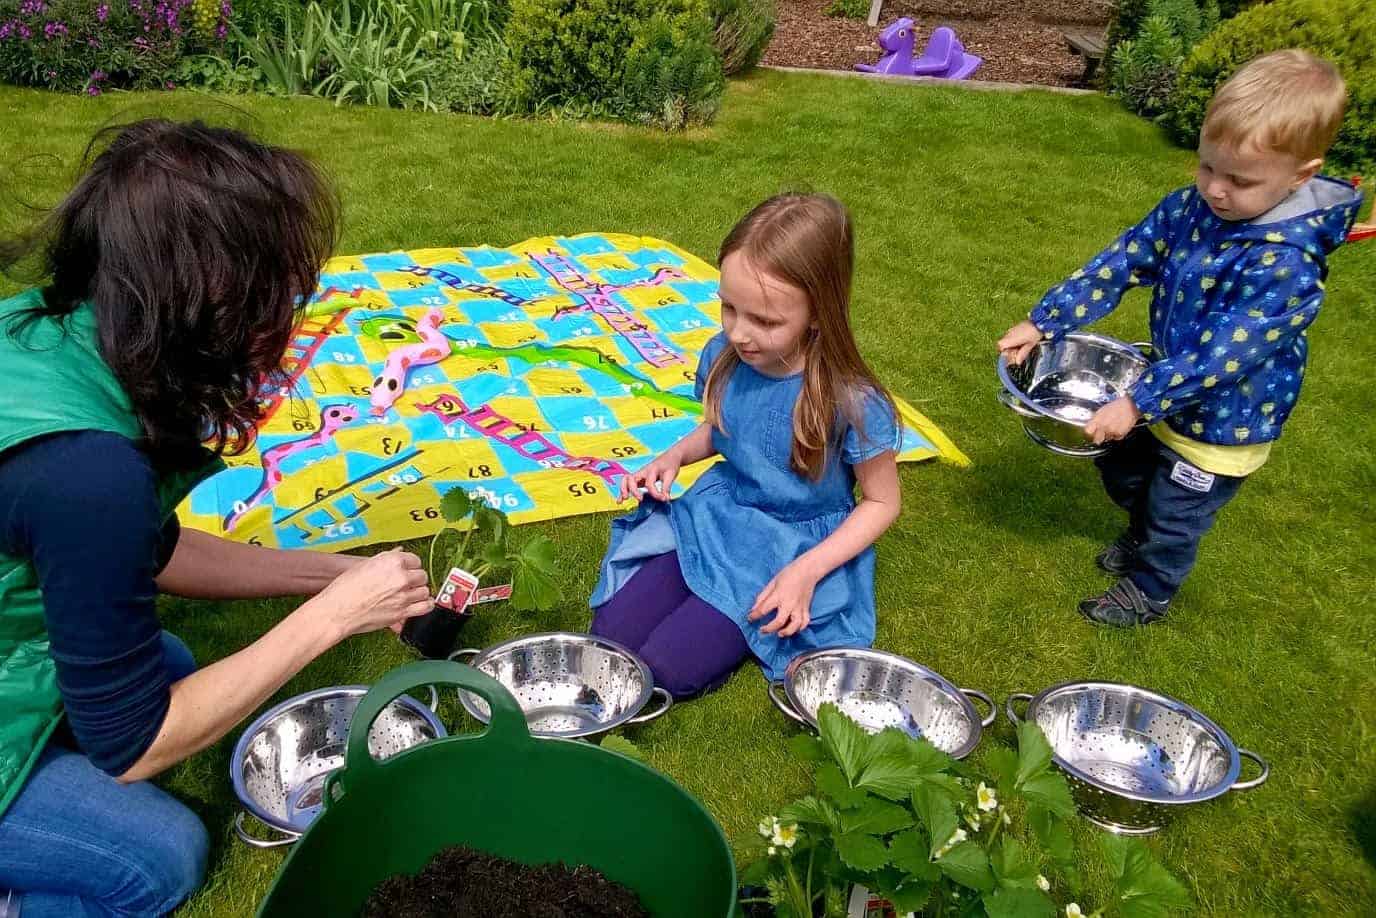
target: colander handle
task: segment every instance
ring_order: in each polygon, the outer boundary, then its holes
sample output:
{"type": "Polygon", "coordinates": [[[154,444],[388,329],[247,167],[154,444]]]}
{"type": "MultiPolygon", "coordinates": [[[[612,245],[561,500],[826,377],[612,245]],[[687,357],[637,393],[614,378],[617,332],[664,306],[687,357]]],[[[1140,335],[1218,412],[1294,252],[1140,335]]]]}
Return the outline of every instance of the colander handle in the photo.
{"type": "Polygon", "coordinates": [[[1015,703],[1019,701],[1031,701],[1033,697],[1030,693],[1011,693],[1005,704],[1005,712],[1010,722],[1015,725],[1021,724],[1022,720],[1015,712],[1015,703]]]}
{"type": "Polygon", "coordinates": [[[1145,356],[1150,357],[1154,352],[1154,344],[1150,341],[1138,341],[1129,343],[1129,346],[1142,352],[1145,356]]]}
{"type": "Polygon", "coordinates": [[[346,793],[350,776],[388,767],[389,763],[402,758],[413,750],[402,751],[383,762],[376,761],[366,748],[372,723],[393,700],[419,687],[441,685],[453,685],[476,694],[488,703],[492,715],[487,728],[480,736],[453,737],[432,742],[494,741],[509,746],[514,754],[532,741],[525,718],[519,706],[508,690],[491,677],[474,668],[445,660],[428,660],[406,664],[385,674],[361,699],[351,721],[345,749],[345,765],[327,778],[324,790],[324,807],[328,809],[341,792],[346,793]]]}
{"type": "Polygon", "coordinates": [[[1005,389],[1001,389],[996,393],[996,397],[1001,404],[1015,414],[1021,417],[1031,419],[1039,419],[1040,415],[1023,406],[1012,394],[1005,389]]]}
{"type": "Polygon", "coordinates": [[[785,696],[781,694],[784,689],[784,682],[780,680],[767,683],[767,693],[770,699],[779,710],[789,718],[806,727],[811,726],[806,719],[794,710],[791,704],[785,696]]]}
{"type": "Polygon", "coordinates": [[[672,694],[662,687],[654,686],[652,693],[662,697],[663,703],[647,713],[641,713],[627,720],[626,724],[640,724],[648,722],[662,716],[673,706],[674,702],[672,694]]]}
{"type": "Polygon", "coordinates": [[[988,695],[982,691],[960,687],[959,691],[966,696],[984,702],[989,708],[989,714],[981,720],[981,728],[989,728],[996,720],[998,708],[996,702],[988,695]]]}
{"type": "Polygon", "coordinates": [[[278,839],[267,840],[259,839],[249,834],[244,825],[245,812],[241,810],[236,814],[233,827],[238,838],[249,846],[260,849],[269,849],[292,844],[298,840],[300,836],[288,835],[278,839]]]}
{"type": "Polygon", "coordinates": [[[448,656],[448,660],[460,663],[466,663],[468,659],[474,658],[480,654],[481,650],[470,648],[466,648],[455,651],[448,656]]]}
{"type": "Polygon", "coordinates": [[[1245,781],[1236,781],[1231,785],[1230,790],[1247,790],[1255,788],[1266,782],[1269,777],[1270,767],[1268,762],[1259,755],[1249,750],[1239,748],[1238,753],[1240,757],[1251,759],[1260,766],[1261,772],[1258,777],[1245,781]]]}

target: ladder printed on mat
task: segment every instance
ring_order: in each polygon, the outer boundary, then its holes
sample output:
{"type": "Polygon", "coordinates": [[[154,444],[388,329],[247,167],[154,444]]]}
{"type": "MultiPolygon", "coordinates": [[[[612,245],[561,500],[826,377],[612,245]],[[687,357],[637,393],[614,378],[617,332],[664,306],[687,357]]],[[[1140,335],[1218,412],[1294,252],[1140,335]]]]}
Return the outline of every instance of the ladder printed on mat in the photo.
{"type": "Polygon", "coordinates": [[[619,476],[627,474],[627,470],[615,461],[593,457],[576,457],[557,446],[537,431],[529,430],[485,405],[469,409],[456,393],[442,395],[431,403],[416,403],[416,407],[437,417],[447,426],[460,421],[476,432],[514,450],[523,456],[546,466],[590,473],[600,478],[614,494],[617,490],[619,476]],[[507,434],[508,430],[516,430],[515,434],[507,434]]]}

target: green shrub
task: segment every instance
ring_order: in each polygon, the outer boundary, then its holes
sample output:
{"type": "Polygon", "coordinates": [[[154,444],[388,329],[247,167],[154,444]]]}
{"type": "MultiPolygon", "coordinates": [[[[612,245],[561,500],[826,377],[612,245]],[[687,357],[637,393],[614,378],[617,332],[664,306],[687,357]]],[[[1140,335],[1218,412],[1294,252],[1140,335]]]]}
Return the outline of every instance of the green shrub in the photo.
{"type": "Polygon", "coordinates": [[[1207,0],[1202,8],[1193,0],[1150,0],[1147,17],[1133,37],[1118,44],[1114,49],[1110,63],[1109,87],[1111,92],[1122,99],[1129,108],[1141,115],[1154,118],[1164,112],[1178,72],[1188,53],[1218,22],[1218,10],[1212,0],[1207,0]]]}
{"type": "Polygon", "coordinates": [[[715,0],[713,7],[714,29],[714,45],[720,58],[723,74],[729,76],[748,70],[759,62],[774,32],[776,21],[776,8],[774,0],[715,0]]]}
{"type": "Polygon", "coordinates": [[[615,100],[615,108],[622,117],[658,126],[667,130],[678,130],[688,125],[710,122],[716,113],[724,87],[724,79],[721,64],[705,30],[696,35],[678,36],[665,17],[655,15],[637,39],[627,59],[621,90],[615,100]]]}
{"type": "Polygon", "coordinates": [[[671,124],[677,119],[663,117],[665,105],[682,108],[685,124],[704,119],[713,113],[723,87],[720,63],[712,51],[710,64],[701,52],[703,44],[711,51],[712,22],[705,5],[694,0],[514,0],[504,35],[510,51],[511,92],[516,106],[524,112],[552,107],[609,113],[634,120],[671,124]]]}
{"type": "Polygon", "coordinates": [[[858,19],[865,19],[868,15],[871,0],[831,0],[825,10],[826,14],[830,16],[858,19]]]}
{"type": "Polygon", "coordinates": [[[475,40],[468,48],[464,56],[446,55],[441,58],[431,78],[431,100],[438,109],[471,114],[490,115],[510,113],[516,109],[511,97],[509,74],[507,69],[509,54],[506,45],[498,37],[475,40]]]}
{"type": "Polygon", "coordinates": [[[1330,163],[1341,169],[1369,172],[1376,167],[1376,18],[1371,0],[1278,0],[1252,8],[1224,24],[1196,47],[1181,69],[1163,121],[1179,143],[1195,146],[1207,105],[1217,88],[1246,62],[1266,52],[1294,47],[1303,48],[1336,64],[1348,84],[1349,104],[1340,134],[1329,154],[1330,163]]]}
{"type": "MultiPolygon", "coordinates": [[[[1111,60],[1115,49],[1121,42],[1129,40],[1138,34],[1149,15],[1150,0],[1118,0],[1113,16],[1109,24],[1106,43],[1106,56],[1111,60]]],[[[1248,7],[1267,2],[1267,0],[1217,0],[1216,7],[1220,19],[1229,19],[1248,7]]],[[[1199,0],[1202,9],[1205,0],[1199,0]]]]}

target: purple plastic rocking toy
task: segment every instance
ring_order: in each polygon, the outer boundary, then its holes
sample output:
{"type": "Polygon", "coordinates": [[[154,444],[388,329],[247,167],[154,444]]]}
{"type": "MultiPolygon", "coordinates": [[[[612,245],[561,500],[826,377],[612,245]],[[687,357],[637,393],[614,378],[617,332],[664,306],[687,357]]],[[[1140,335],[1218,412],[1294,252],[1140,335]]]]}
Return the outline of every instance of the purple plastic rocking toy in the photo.
{"type": "Polygon", "coordinates": [[[903,76],[926,76],[944,79],[962,80],[969,78],[982,63],[981,57],[967,53],[953,30],[945,26],[935,29],[920,58],[914,59],[915,33],[913,19],[904,16],[884,29],[876,39],[877,44],[886,52],[875,65],[857,64],[856,70],[872,73],[903,76]]]}

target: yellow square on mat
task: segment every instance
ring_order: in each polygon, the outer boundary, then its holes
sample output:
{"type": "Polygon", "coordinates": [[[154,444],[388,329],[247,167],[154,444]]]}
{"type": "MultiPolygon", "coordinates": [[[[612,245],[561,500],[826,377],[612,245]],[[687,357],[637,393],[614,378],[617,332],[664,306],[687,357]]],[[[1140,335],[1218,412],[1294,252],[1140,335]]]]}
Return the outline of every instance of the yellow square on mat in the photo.
{"type": "Polygon", "coordinates": [[[478,327],[483,332],[490,346],[500,348],[509,348],[540,341],[547,341],[545,332],[531,322],[525,321],[500,322],[502,323],[488,322],[480,323],[478,327]]]}

